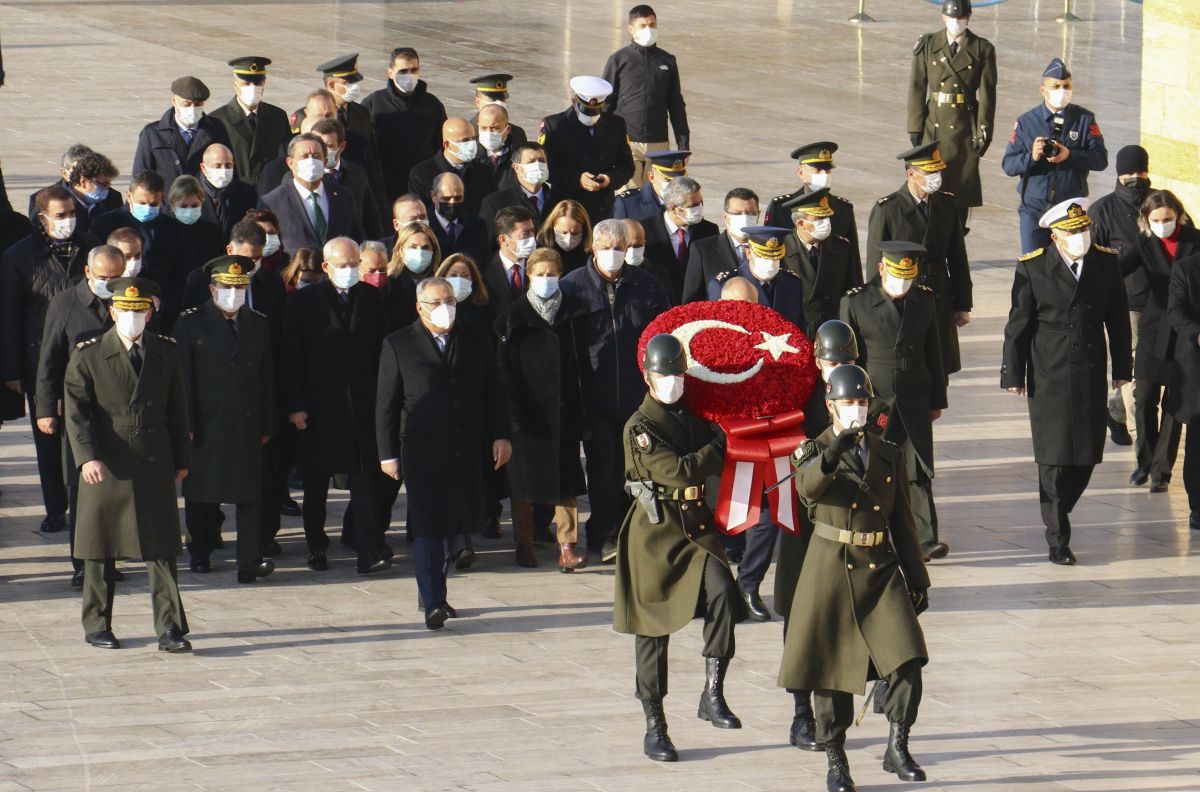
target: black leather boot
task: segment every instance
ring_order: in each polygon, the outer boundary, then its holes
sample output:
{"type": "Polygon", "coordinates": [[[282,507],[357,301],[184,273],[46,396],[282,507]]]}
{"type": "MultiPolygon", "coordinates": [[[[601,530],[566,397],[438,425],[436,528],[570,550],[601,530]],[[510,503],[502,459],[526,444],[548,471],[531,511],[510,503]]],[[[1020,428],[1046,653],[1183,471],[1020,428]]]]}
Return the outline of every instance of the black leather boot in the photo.
{"type": "Polygon", "coordinates": [[[898,723],[891,723],[888,744],[883,761],[882,766],[885,771],[895,773],[901,780],[910,781],[926,781],[926,774],[913,758],[908,749],[909,726],[898,723]]]}
{"type": "Polygon", "coordinates": [[[856,787],[849,770],[848,761],[842,743],[827,743],[824,747],[828,759],[827,782],[827,792],[856,792],[856,787]]]}
{"type": "Polygon", "coordinates": [[[673,762],[678,760],[678,754],[667,732],[667,727],[662,699],[643,700],[642,704],[646,719],[646,733],[644,739],[644,754],[654,761],[673,762]]]}
{"type": "Polygon", "coordinates": [[[705,657],[706,680],[704,689],[701,695],[698,710],[698,718],[710,722],[713,726],[723,729],[740,729],[742,725],[739,718],[730,711],[723,694],[723,683],[730,662],[730,658],[717,658],[705,657]]]}
{"type": "Polygon", "coordinates": [[[793,690],[795,705],[795,712],[790,733],[790,744],[803,750],[814,751],[821,751],[822,749],[815,736],[815,722],[813,710],[810,701],[812,691],[802,690],[793,690]]]}

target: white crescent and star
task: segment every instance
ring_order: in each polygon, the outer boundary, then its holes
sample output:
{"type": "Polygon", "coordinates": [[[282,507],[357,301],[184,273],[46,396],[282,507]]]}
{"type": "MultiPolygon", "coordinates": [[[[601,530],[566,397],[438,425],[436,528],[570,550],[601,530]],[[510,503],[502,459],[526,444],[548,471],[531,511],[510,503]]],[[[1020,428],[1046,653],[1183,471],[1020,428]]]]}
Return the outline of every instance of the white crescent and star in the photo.
{"type": "MultiPolygon", "coordinates": [[[[697,320],[681,325],[672,332],[684,346],[688,367],[687,374],[699,380],[715,384],[735,384],[747,381],[757,375],[764,365],[765,355],[748,368],[738,372],[723,373],[714,371],[696,361],[691,352],[691,343],[695,336],[706,330],[715,329],[724,329],[750,336],[750,331],[738,325],[718,320],[697,320]]],[[[759,330],[764,340],[753,348],[769,353],[776,362],[785,353],[799,353],[800,350],[787,343],[791,334],[773,335],[759,330]]]]}

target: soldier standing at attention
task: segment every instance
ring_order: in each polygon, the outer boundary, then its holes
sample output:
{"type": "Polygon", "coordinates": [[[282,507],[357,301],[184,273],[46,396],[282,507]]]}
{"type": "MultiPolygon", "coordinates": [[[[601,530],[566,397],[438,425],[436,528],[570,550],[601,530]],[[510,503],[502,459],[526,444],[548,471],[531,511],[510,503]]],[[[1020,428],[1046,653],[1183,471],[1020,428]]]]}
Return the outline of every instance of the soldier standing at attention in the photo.
{"type": "MultiPolygon", "coordinates": [[[[774,197],[767,205],[763,225],[778,227],[790,227],[792,223],[792,210],[798,198],[822,189],[832,190],[832,171],[836,166],[833,161],[833,155],[839,149],[837,143],[830,141],[821,141],[796,147],[789,156],[797,161],[797,175],[801,180],[801,187],[795,192],[774,197]]],[[[833,211],[831,222],[831,234],[836,237],[844,237],[850,244],[852,266],[861,270],[862,266],[859,250],[858,232],[853,203],[829,191],[827,195],[829,204],[833,211]]]]}
{"type": "Polygon", "coordinates": [[[812,520],[813,532],[791,607],[778,684],[789,689],[813,690],[817,741],[824,746],[828,758],[827,789],[831,792],[855,792],[844,748],[845,735],[854,717],[853,694],[865,694],[867,681],[886,679],[889,684],[882,704],[891,726],[882,768],[906,781],[926,781],[926,774],[908,752],[909,732],[916,720],[922,695],[922,669],[929,657],[917,616],[927,608],[929,582],[910,509],[903,450],[872,432],[866,431],[872,387],[865,370],[855,365],[842,365],[830,372],[825,400],[833,424],[817,438],[804,441],[793,456],[796,489],[812,520]]]}
{"type": "Polygon", "coordinates": [[[75,553],[84,563],[83,607],[82,618],[86,642],[100,648],[117,649],[120,645],[111,628],[116,558],[145,559],[159,651],[189,652],[188,627],[177,583],[176,559],[182,551],[175,484],[187,477],[192,449],[179,355],[173,340],[144,331],[160,289],[155,282],[141,278],[121,278],[110,281],[112,326],[101,335],[76,345],[64,379],[64,429],[80,472],[75,553]]]}
{"type": "Polygon", "coordinates": [[[995,48],[990,42],[967,29],[972,10],[970,0],[944,0],[942,7],[943,30],[921,36],[914,47],[908,102],[908,130],[913,147],[936,140],[940,142],[942,158],[951,166],[945,176],[945,188],[958,198],[961,225],[966,228],[971,207],[983,205],[979,165],[993,138],[997,77],[995,48]]]}
{"type": "Polygon", "coordinates": [[[729,709],[722,694],[725,676],[734,652],[734,625],[747,615],[705,497],[705,478],[721,474],[726,443],[723,432],[693,415],[681,404],[687,365],[683,344],[671,334],[658,334],[648,342],[643,363],[644,376],[649,392],[625,426],[625,471],[630,490],[635,498],[619,533],[614,610],[614,631],[636,635],[636,697],[641,700],[646,718],[645,754],[654,761],[677,761],[678,755],[668,735],[662,701],[667,694],[668,638],[703,611],[706,683],[700,698],[698,717],[721,729],[741,729],[741,722],[729,709]]]}

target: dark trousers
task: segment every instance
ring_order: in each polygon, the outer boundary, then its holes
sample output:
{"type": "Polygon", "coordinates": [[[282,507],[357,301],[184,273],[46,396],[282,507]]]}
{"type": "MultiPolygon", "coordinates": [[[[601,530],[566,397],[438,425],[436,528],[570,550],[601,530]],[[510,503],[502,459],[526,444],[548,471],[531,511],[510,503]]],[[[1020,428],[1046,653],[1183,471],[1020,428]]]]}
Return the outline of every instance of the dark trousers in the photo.
{"type": "MultiPolygon", "coordinates": [[[[734,603],[740,601],[736,586],[728,567],[710,556],[706,558],[699,600],[704,603],[705,610],[703,634],[704,638],[703,657],[731,659],[735,653],[734,626],[734,603]]],[[[637,635],[635,640],[636,686],[635,696],[640,700],[662,700],[668,693],[668,654],[669,636],[647,636],[637,635]]]]}
{"type": "Polygon", "coordinates": [[[748,593],[757,593],[759,588],[772,561],[780,532],[779,526],[774,522],[770,509],[768,496],[763,494],[759,522],[744,532],[745,542],[743,558],[738,566],[737,584],[741,591],[748,593]]]}
{"type": "Polygon", "coordinates": [[[1170,482],[1172,475],[1172,470],[1176,461],[1183,427],[1165,410],[1160,413],[1159,408],[1163,388],[1147,380],[1136,379],[1133,392],[1137,438],[1136,453],[1138,467],[1149,473],[1152,482],[1170,482]]]}
{"type": "Polygon", "coordinates": [[[932,478],[928,468],[917,453],[910,439],[906,439],[902,446],[905,453],[909,477],[911,510],[917,530],[918,538],[922,545],[939,541],[938,518],[932,492],[932,478]]]}
{"type": "Polygon", "coordinates": [[[1045,527],[1045,535],[1048,546],[1054,548],[1068,545],[1071,538],[1071,528],[1069,515],[1086,489],[1095,465],[1067,466],[1038,464],[1039,490],[1042,517],[1045,527]]]}
{"type": "MultiPolygon", "coordinates": [[[[887,677],[887,691],[884,701],[884,711],[890,723],[903,724],[910,727],[916,722],[923,689],[920,661],[914,660],[902,665],[887,677]]],[[[845,735],[854,718],[854,698],[852,693],[842,691],[814,690],[813,695],[813,706],[816,725],[816,737],[819,742],[841,745],[845,740],[845,735]]]]}
{"type": "Polygon", "coordinates": [[[272,438],[263,448],[263,467],[259,538],[261,544],[265,545],[274,541],[281,527],[281,514],[280,509],[284,500],[290,496],[287,484],[287,466],[284,462],[280,438],[272,438]]]}
{"type": "Polygon", "coordinates": [[[450,542],[446,537],[426,536],[423,532],[415,535],[411,549],[420,602],[426,607],[433,607],[446,601],[447,597],[447,577],[450,555],[450,542]]]}
{"type": "MultiPolygon", "coordinates": [[[[382,545],[385,522],[379,515],[379,479],[383,477],[382,471],[376,470],[349,474],[347,478],[350,494],[350,502],[348,508],[353,510],[353,541],[360,563],[379,551],[382,545]]],[[[330,540],[325,532],[328,492],[330,480],[328,476],[306,475],[304,479],[304,498],[302,509],[305,536],[309,553],[326,553],[330,540]]]]}
{"type": "Polygon", "coordinates": [[[1021,253],[1025,254],[1051,245],[1050,230],[1041,228],[1038,223],[1043,212],[1035,212],[1023,208],[1018,210],[1020,225],[1021,253]]]}
{"type": "Polygon", "coordinates": [[[1200,422],[1193,425],[1189,425],[1184,445],[1183,479],[1188,498],[1190,511],[1200,511],[1200,422]]]}
{"type": "Polygon", "coordinates": [[[386,534],[391,522],[392,509],[400,489],[400,482],[385,475],[380,471],[375,475],[365,473],[361,475],[370,479],[369,484],[373,506],[369,513],[364,519],[373,520],[376,524],[367,525],[361,533],[356,529],[359,519],[354,510],[354,488],[363,486],[351,478],[351,501],[344,512],[342,530],[342,543],[354,547],[359,561],[366,564],[374,560],[374,556],[380,554],[385,541],[386,534]]]}
{"type": "MultiPolygon", "coordinates": [[[[185,521],[189,536],[188,549],[193,559],[207,560],[217,545],[223,521],[219,504],[195,501],[188,499],[185,503],[185,521]]],[[[261,555],[261,503],[242,503],[236,505],[236,559],[239,570],[248,570],[256,565],[261,555]]]]}
{"type": "Polygon", "coordinates": [[[28,408],[33,434],[40,485],[45,509],[47,516],[64,515],[68,509],[68,499],[64,477],[63,439],[62,428],[57,433],[50,435],[41,432],[36,425],[34,402],[34,395],[32,391],[27,394],[28,408]]]}
{"type": "Polygon", "coordinates": [[[586,537],[587,547],[590,552],[599,552],[607,538],[616,536],[630,505],[630,500],[624,489],[624,425],[628,417],[597,415],[592,417],[590,440],[584,442],[590,515],[586,525],[586,537]]]}
{"type": "MultiPolygon", "coordinates": [[[[84,581],[82,595],[82,622],[85,635],[111,630],[113,601],[115,592],[115,560],[84,560],[84,581]]],[[[177,583],[177,572],[175,559],[155,559],[146,561],[154,624],[156,635],[161,636],[171,628],[177,626],[184,635],[189,632],[185,614],[177,583]]]]}

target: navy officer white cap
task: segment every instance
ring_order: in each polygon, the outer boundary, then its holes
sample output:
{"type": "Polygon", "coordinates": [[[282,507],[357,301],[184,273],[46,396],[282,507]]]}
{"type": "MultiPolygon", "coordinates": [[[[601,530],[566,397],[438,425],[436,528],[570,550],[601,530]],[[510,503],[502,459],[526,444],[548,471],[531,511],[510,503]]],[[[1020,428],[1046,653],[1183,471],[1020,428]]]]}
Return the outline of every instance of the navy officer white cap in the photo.
{"type": "Polygon", "coordinates": [[[1068,217],[1069,212],[1071,205],[1076,205],[1086,212],[1089,208],[1090,202],[1087,197],[1074,197],[1066,200],[1052,207],[1043,214],[1039,221],[1040,228],[1051,228],[1054,224],[1058,223],[1068,217]]]}
{"type": "Polygon", "coordinates": [[[612,85],[607,81],[599,77],[591,76],[576,76],[571,79],[569,84],[571,89],[578,97],[586,102],[591,102],[607,98],[613,91],[612,85]]]}

